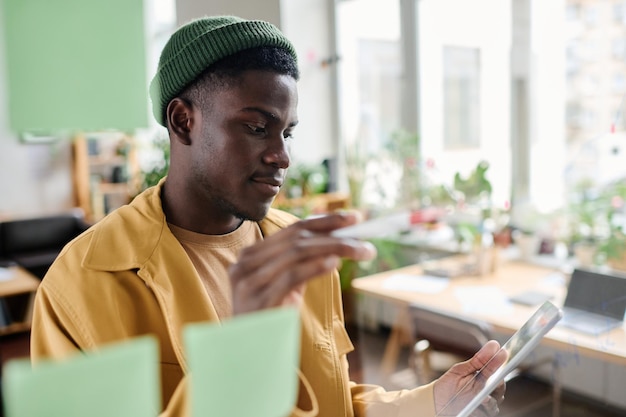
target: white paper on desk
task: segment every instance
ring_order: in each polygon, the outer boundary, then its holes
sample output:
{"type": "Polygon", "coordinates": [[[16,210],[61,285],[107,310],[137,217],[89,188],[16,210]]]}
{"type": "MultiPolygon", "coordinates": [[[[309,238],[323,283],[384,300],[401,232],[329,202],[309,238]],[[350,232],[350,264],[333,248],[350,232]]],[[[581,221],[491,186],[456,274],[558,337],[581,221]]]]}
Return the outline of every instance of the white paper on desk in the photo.
{"type": "Polygon", "coordinates": [[[508,314],[513,311],[513,307],[507,295],[499,288],[495,286],[485,286],[471,287],[459,287],[455,288],[455,294],[457,298],[461,303],[462,307],[464,313],[483,314],[508,314]]]}
{"type": "Polygon", "coordinates": [[[541,281],[541,288],[549,287],[553,287],[560,288],[566,284],[566,280],[564,274],[559,272],[553,272],[546,275],[541,281]]]}
{"type": "Polygon", "coordinates": [[[15,276],[13,270],[7,268],[1,267],[0,268],[0,282],[12,280],[15,276]]]}
{"type": "Polygon", "coordinates": [[[426,275],[395,274],[385,279],[382,284],[383,288],[392,290],[403,291],[408,291],[426,293],[437,293],[442,291],[449,285],[449,278],[426,275]]]}

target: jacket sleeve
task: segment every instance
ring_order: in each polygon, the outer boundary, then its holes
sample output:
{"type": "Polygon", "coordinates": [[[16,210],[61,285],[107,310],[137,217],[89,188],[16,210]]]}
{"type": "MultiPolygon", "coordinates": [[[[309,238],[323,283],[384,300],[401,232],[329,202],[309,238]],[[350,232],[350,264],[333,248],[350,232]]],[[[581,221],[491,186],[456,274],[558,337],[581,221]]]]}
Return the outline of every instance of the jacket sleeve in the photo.
{"type": "MultiPolygon", "coordinates": [[[[382,386],[367,384],[358,384],[351,381],[349,384],[351,392],[353,408],[355,417],[436,417],[433,389],[434,382],[409,390],[387,391],[382,386]]],[[[347,356],[344,355],[343,360],[344,369],[347,374],[348,366],[347,356]]]]}
{"type": "Polygon", "coordinates": [[[355,417],[431,417],[435,417],[434,401],[433,396],[433,383],[410,390],[390,391],[385,391],[381,386],[350,383],[355,417]]]}

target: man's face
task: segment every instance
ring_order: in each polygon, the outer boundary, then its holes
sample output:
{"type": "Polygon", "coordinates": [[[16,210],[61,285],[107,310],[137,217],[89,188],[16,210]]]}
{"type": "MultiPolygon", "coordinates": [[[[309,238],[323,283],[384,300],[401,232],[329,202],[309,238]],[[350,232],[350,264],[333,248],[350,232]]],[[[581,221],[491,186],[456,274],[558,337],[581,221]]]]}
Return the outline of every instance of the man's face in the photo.
{"type": "Polygon", "coordinates": [[[246,71],[238,82],[213,90],[203,109],[195,112],[199,125],[199,137],[192,138],[190,169],[191,176],[189,185],[209,216],[227,221],[234,217],[258,221],[264,217],[283,182],[290,160],[288,143],[297,121],[297,93],[296,80],[289,76],[265,71],[246,71]]]}

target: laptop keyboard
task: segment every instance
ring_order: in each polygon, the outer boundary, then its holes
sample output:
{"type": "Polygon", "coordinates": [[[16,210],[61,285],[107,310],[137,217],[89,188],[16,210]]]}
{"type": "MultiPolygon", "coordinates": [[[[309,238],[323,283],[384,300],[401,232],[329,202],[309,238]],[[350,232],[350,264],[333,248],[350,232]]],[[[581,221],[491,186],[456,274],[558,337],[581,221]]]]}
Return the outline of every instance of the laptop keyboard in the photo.
{"type": "Polygon", "coordinates": [[[596,335],[607,331],[622,325],[623,321],[608,317],[580,310],[577,310],[565,307],[563,310],[564,315],[559,324],[568,328],[588,334],[596,335]]]}

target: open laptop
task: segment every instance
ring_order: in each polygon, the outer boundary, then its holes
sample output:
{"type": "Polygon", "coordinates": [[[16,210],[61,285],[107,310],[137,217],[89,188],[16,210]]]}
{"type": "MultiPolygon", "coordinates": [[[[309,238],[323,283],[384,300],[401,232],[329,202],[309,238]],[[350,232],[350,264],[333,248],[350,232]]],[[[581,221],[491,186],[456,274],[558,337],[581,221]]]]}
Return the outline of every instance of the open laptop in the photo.
{"type": "Polygon", "coordinates": [[[597,335],[623,325],[626,308],[626,276],[621,276],[614,273],[604,273],[587,269],[576,268],[572,273],[563,307],[564,316],[558,325],[586,334],[597,335]]]}

